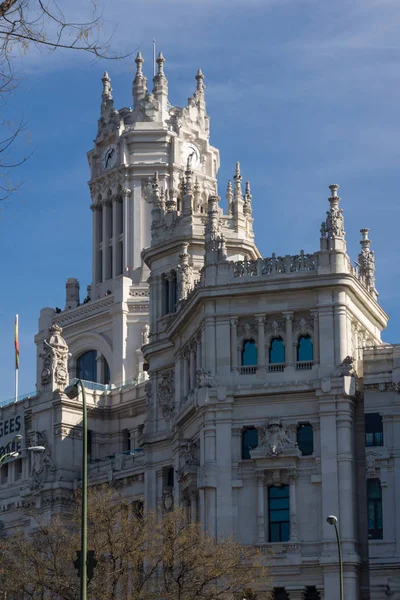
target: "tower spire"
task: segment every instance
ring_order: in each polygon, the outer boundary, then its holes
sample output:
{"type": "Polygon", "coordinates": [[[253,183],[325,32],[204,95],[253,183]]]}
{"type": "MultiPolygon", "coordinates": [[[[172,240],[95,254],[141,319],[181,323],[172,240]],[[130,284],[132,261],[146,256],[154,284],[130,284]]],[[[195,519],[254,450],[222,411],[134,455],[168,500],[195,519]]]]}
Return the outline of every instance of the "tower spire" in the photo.
{"type": "Polygon", "coordinates": [[[360,272],[360,276],[368,290],[376,297],[378,296],[375,287],[375,257],[374,252],[370,248],[371,241],[368,236],[370,230],[367,227],[360,230],[362,237],[360,243],[361,247],[361,251],[358,257],[358,260],[360,272]]]}
{"type": "Polygon", "coordinates": [[[113,101],[111,84],[111,80],[107,72],[105,70],[102,80],[103,87],[102,94],[101,114],[103,116],[105,112],[109,109],[113,108],[113,101]]]}
{"type": "Polygon", "coordinates": [[[135,109],[142,98],[144,98],[147,92],[147,79],[143,73],[143,68],[144,60],[140,51],[139,51],[137,55],[135,60],[136,66],[136,74],[133,83],[133,98],[135,109]]]}
{"type": "Polygon", "coordinates": [[[250,189],[250,182],[246,180],[246,185],[244,198],[243,213],[248,216],[251,216],[252,212],[251,202],[252,196],[250,189]]]}
{"type": "Polygon", "coordinates": [[[153,79],[153,92],[155,99],[159,102],[162,119],[167,116],[168,110],[168,82],[164,72],[164,67],[165,59],[162,53],[160,51],[156,60],[157,66],[157,72],[153,79]]]}
{"type": "Polygon", "coordinates": [[[206,108],[205,97],[204,90],[205,92],[204,77],[200,67],[197,72],[195,77],[196,81],[196,89],[194,93],[194,98],[199,109],[205,112],[206,108]]]}

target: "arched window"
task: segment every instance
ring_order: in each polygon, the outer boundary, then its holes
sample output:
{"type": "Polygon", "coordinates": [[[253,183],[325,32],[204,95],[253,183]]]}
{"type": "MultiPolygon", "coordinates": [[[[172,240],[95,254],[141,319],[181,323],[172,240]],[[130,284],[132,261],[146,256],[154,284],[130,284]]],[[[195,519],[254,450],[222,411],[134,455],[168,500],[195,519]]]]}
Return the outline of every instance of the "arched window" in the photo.
{"type": "Polygon", "coordinates": [[[242,366],[256,366],[258,359],[256,343],[253,339],[245,340],[243,344],[242,350],[242,354],[241,358],[242,366]]]}
{"type": "Polygon", "coordinates": [[[311,424],[307,423],[308,424],[299,424],[297,431],[297,443],[300,450],[303,456],[308,456],[313,454],[314,447],[313,434],[313,429],[311,424]]]}
{"type": "Polygon", "coordinates": [[[97,352],[94,350],[90,350],[81,355],[77,360],[77,377],[84,380],[88,381],[97,382],[97,352]]]}
{"type": "Polygon", "coordinates": [[[303,335],[298,339],[297,350],[297,362],[313,362],[313,345],[311,337],[308,335],[303,335]]]}
{"type": "Polygon", "coordinates": [[[97,350],[89,350],[78,357],[76,365],[76,374],[77,378],[87,381],[109,385],[110,381],[110,371],[109,366],[105,358],[102,356],[103,363],[103,367],[101,375],[101,381],[98,381],[97,372],[97,350]]]}
{"type": "Polygon", "coordinates": [[[282,337],[272,338],[269,350],[269,364],[280,364],[285,363],[285,347],[282,337]]]}

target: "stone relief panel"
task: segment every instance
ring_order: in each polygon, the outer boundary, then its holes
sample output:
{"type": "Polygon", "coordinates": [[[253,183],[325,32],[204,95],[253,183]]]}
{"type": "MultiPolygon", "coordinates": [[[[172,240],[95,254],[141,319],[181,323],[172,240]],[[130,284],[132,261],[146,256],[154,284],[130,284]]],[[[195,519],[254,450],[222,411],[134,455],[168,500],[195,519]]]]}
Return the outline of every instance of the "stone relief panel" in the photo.
{"type": "Polygon", "coordinates": [[[158,387],[158,394],[157,392],[158,402],[164,419],[169,426],[175,415],[175,389],[174,374],[173,370],[165,371],[161,376],[161,380],[158,387]]]}

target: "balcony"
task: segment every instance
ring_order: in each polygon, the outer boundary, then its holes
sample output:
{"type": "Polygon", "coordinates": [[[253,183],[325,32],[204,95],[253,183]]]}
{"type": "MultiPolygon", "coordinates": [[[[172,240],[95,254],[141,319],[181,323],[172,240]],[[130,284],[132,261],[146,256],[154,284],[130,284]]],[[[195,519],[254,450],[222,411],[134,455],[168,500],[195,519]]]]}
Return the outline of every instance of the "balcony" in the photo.
{"type": "Polygon", "coordinates": [[[256,374],[257,370],[258,367],[255,365],[251,366],[241,366],[240,369],[240,374],[256,374]]]}
{"type": "Polygon", "coordinates": [[[314,362],[312,361],[298,361],[296,364],[296,369],[297,371],[310,370],[313,368],[314,362]]]}
{"type": "Polygon", "coordinates": [[[277,363],[273,364],[269,364],[268,367],[268,371],[271,372],[283,372],[285,368],[285,363],[277,363]]]}

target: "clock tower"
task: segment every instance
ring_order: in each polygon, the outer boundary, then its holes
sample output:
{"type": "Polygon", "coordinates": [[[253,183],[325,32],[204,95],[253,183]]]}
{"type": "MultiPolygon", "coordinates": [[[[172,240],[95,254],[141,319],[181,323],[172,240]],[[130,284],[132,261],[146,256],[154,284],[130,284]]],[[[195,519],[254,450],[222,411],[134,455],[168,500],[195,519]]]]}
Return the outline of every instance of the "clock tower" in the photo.
{"type": "Polygon", "coordinates": [[[185,170],[189,164],[198,187],[198,196],[205,209],[208,195],[215,192],[217,171],[219,167],[219,152],[209,144],[209,118],[206,113],[204,77],[200,69],[196,75],[196,89],[184,109],[172,105],[168,98],[168,83],[164,71],[165,60],[161,52],[157,59],[157,72],[153,80],[152,93],[147,88],[147,79],[143,72],[143,57],[139,52],[136,58],[136,75],[133,82],[133,108],[124,108],[117,110],[114,106],[110,78],[106,72],[102,79],[103,87],[100,119],[94,149],[88,153],[91,176],[89,184],[91,193],[93,217],[93,262],[91,296],[97,298],[114,289],[121,277],[129,278],[131,287],[144,288],[150,272],[141,257],[142,250],[151,244],[152,179],[157,170],[161,188],[170,190],[171,199],[174,195],[178,203],[185,170]]]}

